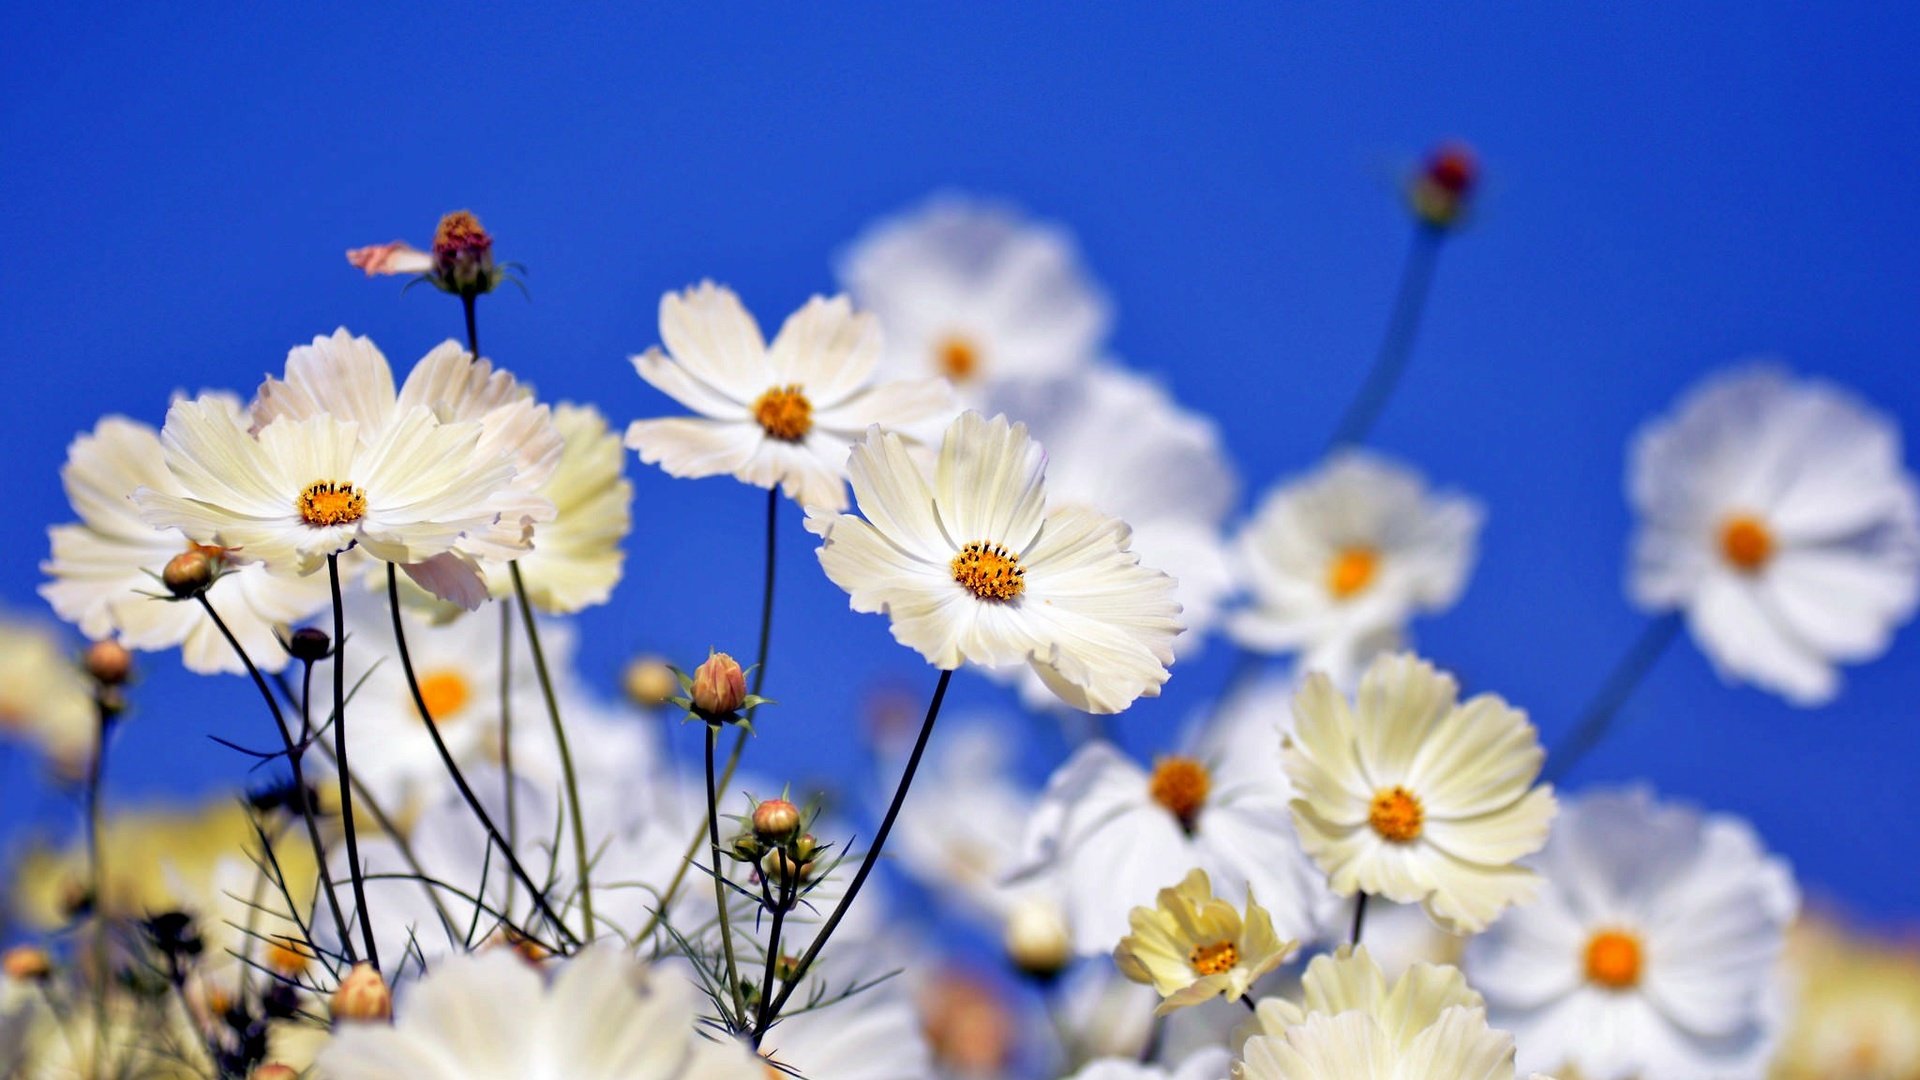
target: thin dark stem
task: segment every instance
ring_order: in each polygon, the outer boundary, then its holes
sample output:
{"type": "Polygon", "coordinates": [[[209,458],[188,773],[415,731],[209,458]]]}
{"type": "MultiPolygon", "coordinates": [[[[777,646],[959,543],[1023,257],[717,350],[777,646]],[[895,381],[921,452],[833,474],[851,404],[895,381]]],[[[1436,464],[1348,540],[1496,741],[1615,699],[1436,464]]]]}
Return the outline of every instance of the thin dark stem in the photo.
{"type": "Polygon", "coordinates": [[[99,1061],[106,1050],[106,996],[110,981],[110,971],[104,865],[102,846],[102,799],[107,751],[114,717],[114,706],[106,698],[113,688],[96,687],[94,703],[96,716],[96,744],[89,764],[85,795],[85,806],[94,955],[94,977],[93,996],[95,1031],[95,1061],[99,1061]]]}
{"type": "Polygon", "coordinates": [[[756,1046],[770,1025],[777,1020],[781,1009],[798,986],[852,904],[875,865],[902,807],[927,745],[953,674],[952,670],[942,670],[920,731],[906,764],[899,784],[871,844],[846,892],[795,967],[795,972],[753,1033],[753,1041],[756,1046]]]}
{"type": "Polygon", "coordinates": [[[508,567],[524,625],[536,674],[550,720],[562,769],[567,804],[572,827],[578,890],[586,941],[593,940],[597,932],[590,883],[591,864],[576,772],[560,711],[558,700],[546,661],[533,609],[517,562],[509,562],[508,567]]]}
{"type": "Polygon", "coordinates": [[[303,771],[303,756],[311,729],[307,706],[311,692],[312,662],[305,662],[301,703],[303,716],[301,735],[296,740],[267,681],[237,638],[216,611],[206,593],[201,592],[199,601],[213,623],[243,663],[266,704],[281,735],[301,813],[316,861],[317,871],[347,960],[352,963],[357,957],[350,929],[337,897],[329,868],[325,846],[315,817],[303,771]]]}
{"type": "MultiPolygon", "coordinates": [[[[502,766],[507,838],[510,844],[517,845],[517,801],[512,746],[512,713],[511,709],[512,673],[513,602],[510,598],[501,600],[499,697],[500,701],[500,732],[499,749],[502,766]]],[[[515,882],[509,875],[506,907],[511,911],[515,882]]]]}
{"type": "Polygon", "coordinates": [[[476,295],[462,293],[462,299],[468,348],[473,359],[477,361],[480,356],[478,345],[476,314],[476,295]]]}
{"type": "Polygon", "coordinates": [[[784,917],[793,903],[799,877],[796,866],[796,873],[784,875],[776,890],[777,902],[773,909],[766,954],[767,958],[755,1029],[763,1030],[768,1022],[768,1014],[773,992],[773,988],[780,959],[779,948],[782,934],[784,917]]]}
{"type": "Polygon", "coordinates": [[[741,1024],[745,1022],[744,1000],[736,963],[731,932],[726,880],[721,863],[718,827],[718,801],[716,785],[715,750],[717,739],[717,726],[710,723],[706,725],[705,750],[705,771],[708,833],[711,853],[711,868],[718,914],[718,923],[726,966],[727,982],[734,1005],[734,1014],[741,1024]]]}
{"type": "Polygon", "coordinates": [[[388,590],[396,647],[412,699],[439,756],[462,797],[502,854],[511,873],[527,887],[539,912],[569,944],[577,945],[579,940],[551,909],[543,892],[526,871],[462,773],[433,720],[422,695],[412,663],[403,625],[396,570],[393,564],[387,564],[388,590]]]}
{"type": "Polygon", "coordinates": [[[345,720],[345,667],[344,663],[345,625],[343,599],[336,552],[327,556],[332,599],[333,627],[333,713],[332,718],[342,824],[353,892],[367,960],[377,973],[381,968],[364,887],[363,872],[359,857],[352,799],[353,795],[347,747],[347,726],[345,720]]]}
{"type": "Polygon", "coordinates": [[[1349,405],[1329,442],[1330,449],[1363,443],[1387,403],[1406,369],[1431,285],[1435,263],[1445,232],[1423,224],[1417,225],[1403,268],[1385,336],[1362,388],[1349,405]]]}
{"type": "Polygon", "coordinates": [[[1542,779],[1555,783],[1563,778],[1588,755],[1607,733],[1614,719],[1678,634],[1682,621],[1679,613],[1670,613],[1649,622],[1617,662],[1598,692],[1583,711],[1579,723],[1549,754],[1542,779]]]}
{"type": "Polygon", "coordinates": [[[1361,942],[1366,908],[1369,897],[1366,892],[1358,892],[1356,896],[1349,940],[1349,945],[1353,947],[1359,946],[1361,942]]]}

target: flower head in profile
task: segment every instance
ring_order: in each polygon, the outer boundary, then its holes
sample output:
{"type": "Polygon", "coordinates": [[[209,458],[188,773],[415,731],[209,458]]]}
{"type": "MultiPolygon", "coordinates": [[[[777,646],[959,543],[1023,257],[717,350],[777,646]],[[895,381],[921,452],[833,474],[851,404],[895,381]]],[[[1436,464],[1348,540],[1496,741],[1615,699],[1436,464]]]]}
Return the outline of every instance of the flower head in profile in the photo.
{"type": "Polygon", "coordinates": [[[1350,704],[1323,674],[1309,675],[1294,701],[1295,727],[1284,741],[1283,764],[1296,792],[1290,807],[1303,844],[1341,896],[1362,892],[1404,903],[1419,902],[1437,922],[1456,933],[1481,931],[1510,905],[1529,899],[1540,887],[1538,875],[1515,862],[1543,847],[1556,806],[1550,786],[1532,786],[1545,757],[1524,714],[1492,694],[1459,702],[1456,680],[1412,655],[1380,657],[1363,674],[1355,700],[1350,704]]]}
{"type": "Polygon", "coordinates": [[[808,526],[824,538],[818,554],[827,576],[849,593],[854,611],[889,614],[893,636],[938,667],[1031,665],[1054,693],[1078,709],[1100,713],[1120,712],[1140,696],[1155,696],[1168,676],[1179,610],[1170,577],[1140,565],[1128,546],[1128,526],[1087,508],[1048,508],[1044,452],[1021,425],[967,411],[948,427],[933,476],[927,476],[899,435],[875,429],[854,449],[848,467],[862,516],[814,512],[808,526]]]}
{"type": "Polygon", "coordinates": [[[776,486],[804,507],[846,508],[846,461],[849,447],[873,424],[895,430],[941,419],[951,413],[949,389],[936,378],[877,383],[872,378],[880,353],[879,327],[871,315],[856,313],[845,297],[813,298],[787,320],[770,346],[764,342],[757,323],[731,290],[707,282],[662,298],[658,314],[665,351],[655,347],[632,361],[641,378],[699,415],[636,421],[627,428],[626,444],[671,475],[690,479],[727,474],[768,490],[776,486]]]}
{"type": "Polygon", "coordinates": [[[1804,706],[1826,702],[1839,691],[1837,664],[1864,662],[1885,652],[1897,627],[1912,617],[1920,598],[1920,494],[1901,461],[1900,436],[1893,424],[1845,391],[1762,364],[1714,376],[1687,396],[1673,415],[1650,424],[1634,440],[1629,480],[1630,498],[1640,518],[1628,585],[1636,603],[1650,611],[1681,610],[1694,637],[1725,680],[1750,682],[1804,706]]]}
{"type": "Polygon", "coordinates": [[[951,381],[970,407],[985,407],[987,390],[1004,382],[1061,376],[1096,359],[1112,319],[1107,301],[1085,272],[1072,239],[1060,229],[1030,222],[1011,210],[988,203],[946,196],[910,214],[878,224],[856,242],[841,263],[840,276],[857,303],[877,315],[886,332],[885,369],[896,377],[937,376],[951,381]]]}
{"type": "Polygon", "coordinates": [[[1706,1076],[1758,1075],[1780,1035],[1782,987],[1780,964],[1785,932],[1798,910],[1798,891],[1784,862],[1769,855],[1744,821],[1657,802],[1644,790],[1590,794],[1570,803],[1536,863],[1547,883],[1537,899],[1467,945],[1466,965],[1497,1023],[1516,1032],[1523,1068],[1571,1068],[1590,1080],[1676,1080],[1706,1076]]]}
{"type": "Polygon", "coordinates": [[[1341,687],[1349,687],[1370,656],[1399,646],[1414,616],[1442,611],[1457,600],[1471,571],[1482,513],[1475,501],[1456,495],[1430,492],[1415,472],[1371,453],[1348,451],[1336,455],[1315,472],[1269,493],[1238,540],[1252,603],[1229,618],[1228,633],[1243,647],[1263,653],[1297,652],[1300,671],[1326,671],[1341,687]]]}
{"type": "Polygon", "coordinates": [[[1132,981],[1153,986],[1163,999],[1157,1011],[1161,1015],[1220,996],[1235,1000],[1246,995],[1254,982],[1280,965],[1298,948],[1298,943],[1279,938],[1266,911],[1249,895],[1244,915],[1231,904],[1214,896],[1206,872],[1195,868],[1178,885],[1161,890],[1153,907],[1136,907],[1130,915],[1131,933],[1120,941],[1113,954],[1116,965],[1132,981]]]}
{"type": "Polygon", "coordinates": [[[416,275],[449,294],[471,297],[489,292],[509,278],[515,264],[496,264],[492,254],[493,239],[470,210],[457,210],[443,216],[436,229],[430,251],[421,251],[401,239],[347,250],[346,261],[371,277],[382,275],[416,275]]]}
{"type": "Polygon", "coordinates": [[[1473,148],[1462,142],[1448,142],[1435,147],[1408,179],[1405,190],[1408,204],[1422,223],[1436,230],[1457,228],[1466,217],[1480,179],[1481,167],[1473,148]]]}

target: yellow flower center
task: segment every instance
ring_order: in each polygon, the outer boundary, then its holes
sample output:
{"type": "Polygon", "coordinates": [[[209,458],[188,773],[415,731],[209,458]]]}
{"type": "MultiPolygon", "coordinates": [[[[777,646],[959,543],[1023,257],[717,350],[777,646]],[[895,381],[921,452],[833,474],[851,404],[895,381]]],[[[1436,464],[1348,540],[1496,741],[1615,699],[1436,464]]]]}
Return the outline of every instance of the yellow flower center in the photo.
{"type": "Polygon", "coordinates": [[[1019,564],[1018,556],[1000,544],[974,542],[966,545],[952,561],[950,566],[954,579],[979,599],[997,601],[1012,601],[1024,592],[1024,570],[1019,564]]]}
{"type": "Polygon", "coordinates": [[[1210,793],[1211,781],[1209,772],[1205,765],[1191,757],[1168,755],[1157,759],[1149,784],[1149,793],[1153,800],[1174,815],[1186,830],[1191,831],[1210,793]]]}
{"type": "Polygon", "coordinates": [[[1357,545],[1341,549],[1329,563],[1326,576],[1328,590],[1336,600],[1346,600],[1363,591],[1371,584],[1377,573],[1379,557],[1375,550],[1366,546],[1357,545]]]}
{"type": "Polygon", "coordinates": [[[812,429],[812,405],[796,383],[768,390],[756,402],[754,408],[755,418],[769,436],[785,441],[794,442],[802,440],[812,429]]]}
{"type": "Polygon", "coordinates": [[[461,672],[451,670],[429,672],[419,680],[419,688],[429,716],[437,723],[450,719],[460,712],[470,700],[472,693],[470,683],[461,672]]]}
{"type": "Polygon", "coordinates": [[[289,939],[276,938],[271,941],[266,952],[266,964],[276,972],[289,977],[297,977],[307,970],[313,959],[313,955],[303,943],[289,939]]]}
{"type": "Polygon", "coordinates": [[[1741,514],[1729,518],[1723,523],[1720,539],[1722,553],[1727,562],[1738,570],[1748,574],[1756,573],[1768,563],[1773,555],[1775,544],[1773,536],[1764,521],[1752,515],[1741,514]]]}
{"type": "Polygon", "coordinates": [[[366,513],[365,495],[349,482],[316,481],[305,488],[296,500],[296,507],[305,523],[314,527],[327,527],[348,524],[358,521],[366,513]]]}
{"type": "Polygon", "coordinates": [[[954,335],[946,338],[937,345],[935,351],[936,366],[945,377],[954,382],[965,382],[974,376],[980,365],[980,352],[970,340],[962,336],[954,335]]]}
{"type": "Polygon", "coordinates": [[[1418,798],[1404,788],[1397,785],[1377,792],[1370,804],[1369,823],[1380,837],[1394,843],[1408,843],[1421,836],[1424,820],[1424,810],[1418,798]]]}
{"type": "Polygon", "coordinates": [[[1238,958],[1236,945],[1228,940],[1209,944],[1196,945],[1189,952],[1189,964],[1198,975],[1208,976],[1226,973],[1236,966],[1238,958]]]}
{"type": "Polygon", "coordinates": [[[1595,934],[1587,944],[1585,952],[1585,967],[1587,978],[1593,983],[1611,990],[1622,990],[1634,987],[1640,980],[1644,963],[1642,947],[1638,938],[1631,933],[1617,930],[1605,930],[1595,934]]]}

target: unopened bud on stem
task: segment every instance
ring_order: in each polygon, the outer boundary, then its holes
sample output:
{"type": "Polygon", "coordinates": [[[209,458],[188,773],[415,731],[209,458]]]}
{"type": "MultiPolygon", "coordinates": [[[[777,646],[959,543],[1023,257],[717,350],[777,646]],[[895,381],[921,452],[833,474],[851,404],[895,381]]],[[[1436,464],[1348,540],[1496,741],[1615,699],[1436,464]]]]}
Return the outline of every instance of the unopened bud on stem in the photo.
{"type": "Polygon", "coordinates": [[[384,1022],[391,1019],[391,993],[383,978],[369,963],[363,961],[354,965],[331,998],[331,1012],[334,1022],[384,1022]]]}
{"type": "Polygon", "coordinates": [[[110,639],[93,642],[83,654],[83,665],[89,676],[102,686],[109,687],[124,685],[133,672],[133,658],[130,651],[116,641],[110,639]]]}
{"type": "Polygon", "coordinates": [[[211,584],[215,575],[216,567],[214,558],[197,546],[172,557],[163,568],[161,576],[163,585],[176,598],[191,598],[205,591],[211,584]]]}
{"type": "Polygon", "coordinates": [[[772,799],[761,802],[752,813],[752,824],[758,839],[770,843],[780,843],[793,836],[801,826],[801,814],[796,806],[785,799],[772,799]]]}
{"type": "Polygon", "coordinates": [[[744,672],[736,661],[727,653],[713,653],[694,673],[690,690],[690,699],[695,711],[707,717],[726,717],[738,712],[745,703],[747,692],[744,672]]]}

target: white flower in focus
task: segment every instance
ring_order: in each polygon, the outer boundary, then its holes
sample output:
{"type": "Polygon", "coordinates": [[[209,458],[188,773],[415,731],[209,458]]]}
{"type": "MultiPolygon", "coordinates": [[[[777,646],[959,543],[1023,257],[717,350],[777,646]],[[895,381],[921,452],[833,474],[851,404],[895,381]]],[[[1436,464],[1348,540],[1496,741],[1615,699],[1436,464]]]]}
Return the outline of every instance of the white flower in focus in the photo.
{"type": "Polygon", "coordinates": [[[1118,943],[1113,955],[1116,966],[1133,982],[1152,985],[1164,1000],[1156,1012],[1162,1015],[1221,996],[1234,1001],[1247,995],[1253,983],[1283,963],[1298,947],[1298,942],[1284,941],[1275,934],[1269,914],[1249,895],[1244,914],[1214,896],[1205,871],[1195,869],[1178,884],[1160,891],[1153,907],[1135,907],[1130,915],[1131,932],[1118,943]]]}
{"type": "Polygon", "coordinates": [[[849,592],[854,611],[889,614],[894,638],[946,671],[970,662],[990,667],[1029,663],[1054,693],[1076,708],[1095,713],[1119,712],[1141,696],[1155,696],[1169,675],[1173,638],[1180,630],[1170,577],[1142,566],[1128,547],[1128,526],[1085,508],[1048,509],[1045,476],[1046,455],[1022,425],[968,411],[947,428],[934,475],[929,480],[898,435],[874,430],[854,449],[848,468],[863,517],[814,512],[807,526],[824,538],[818,556],[828,577],[849,592]]]}
{"type": "Polygon", "coordinates": [[[1032,223],[1001,207],[945,197],[912,214],[880,223],[857,241],[840,263],[840,276],[857,303],[878,317],[886,332],[885,368],[896,377],[940,376],[952,382],[970,407],[985,407],[982,390],[1006,381],[1060,376],[1095,359],[1112,320],[1106,299],[1087,277],[1071,238],[1059,229],[1032,223]]]}
{"type": "MultiPolygon", "coordinates": [[[[52,579],[39,589],[57,613],[95,641],[112,635],[129,648],[157,651],[179,646],[184,666],[197,673],[244,672],[244,664],[197,601],[166,601],[158,576],[171,559],[195,546],[179,529],[158,529],[144,520],[132,494],[142,487],[176,496],[184,493],[167,468],[160,434],[149,426],[123,417],[107,417],[72,443],[61,477],[79,522],[50,528],[51,557],[41,568],[52,579]]],[[[288,660],[278,635],[326,606],[329,591],[323,579],[273,576],[258,564],[230,563],[207,598],[257,666],[269,672],[281,671],[288,660]]],[[[224,403],[238,422],[241,407],[234,399],[210,396],[209,401],[224,403]]]]}
{"type": "Polygon", "coordinates": [[[681,292],[665,294],[660,303],[660,335],[667,351],[654,348],[632,360],[641,378],[699,415],[634,421],[624,440],[648,464],[658,464],[670,475],[689,479],[729,474],[746,483],[781,491],[804,507],[846,508],[847,450],[873,424],[894,430],[951,415],[951,394],[944,382],[925,378],[877,383],[872,379],[881,349],[879,327],[871,315],[855,312],[845,297],[813,298],[788,318],[770,347],[764,342],[759,327],[732,291],[707,281],[681,292]]]}
{"type": "Polygon", "coordinates": [[[1376,894],[1401,903],[1420,902],[1438,923],[1456,933],[1481,931],[1510,905],[1526,901],[1539,889],[1538,875],[1514,863],[1544,846],[1556,805],[1550,786],[1531,787],[1545,758],[1526,715],[1490,693],[1459,703],[1456,680],[1414,656],[1403,654],[1378,658],[1367,668],[1351,705],[1322,673],[1308,676],[1294,702],[1294,730],[1284,738],[1284,767],[1296,793],[1290,804],[1302,843],[1339,895],[1376,894]]]}
{"type": "Polygon", "coordinates": [[[509,948],[443,959],[399,1001],[394,1025],[358,1024],[343,1026],[317,1058],[317,1074],[324,1080],[763,1080],[763,1068],[741,1044],[710,1039],[698,1025],[699,993],[677,973],[650,969],[613,944],[590,947],[556,966],[550,983],[509,948]]]}
{"type": "MultiPolygon", "coordinates": [[[[555,517],[536,526],[533,550],[517,559],[530,601],[536,609],[551,614],[571,614],[607,601],[621,577],[624,559],[623,542],[631,526],[632,483],[623,476],[625,458],[622,441],[595,407],[562,403],[553,408],[552,423],[565,445],[556,467],[538,493],[554,504],[555,517]]],[[[491,560],[483,564],[491,594],[497,598],[513,595],[507,564],[491,560]]]]}
{"type": "Polygon", "coordinates": [[[1516,1032],[1525,1068],[1570,1068],[1589,1080],[1666,1080],[1761,1076],[1775,1044],[1782,1019],[1780,965],[1785,929],[1798,911],[1798,894],[1786,864],[1768,855],[1751,829],[1736,819],[1655,803],[1645,790],[1588,795],[1570,804],[1536,863],[1547,881],[1538,899],[1469,944],[1466,965],[1497,1023],[1516,1032]]]}
{"type": "Polygon", "coordinates": [[[1341,687],[1348,687],[1372,655],[1398,647],[1415,615],[1439,612],[1456,602],[1471,570],[1482,513],[1477,503],[1460,495],[1429,493],[1419,475],[1378,455],[1348,450],[1334,455],[1317,471],[1270,492],[1238,541],[1252,603],[1229,617],[1227,631],[1242,647],[1262,653],[1297,652],[1299,671],[1326,671],[1341,687]]]}
{"type": "Polygon", "coordinates": [[[1901,461],[1900,436],[1893,424],[1842,389],[1758,365],[1712,377],[1683,400],[1674,415],[1646,426],[1633,443],[1628,491],[1641,520],[1635,537],[1629,587],[1636,604],[1650,611],[1683,610],[1693,636],[1725,680],[1751,682],[1801,705],[1821,704],[1838,692],[1836,664],[1865,662],[1886,651],[1896,627],[1912,617],[1920,594],[1920,495],[1901,461]]]}
{"type": "Polygon", "coordinates": [[[90,684],[73,656],[48,626],[0,615],[0,736],[18,738],[39,746],[62,775],[79,778],[92,757],[96,739],[96,719],[90,684]]]}

